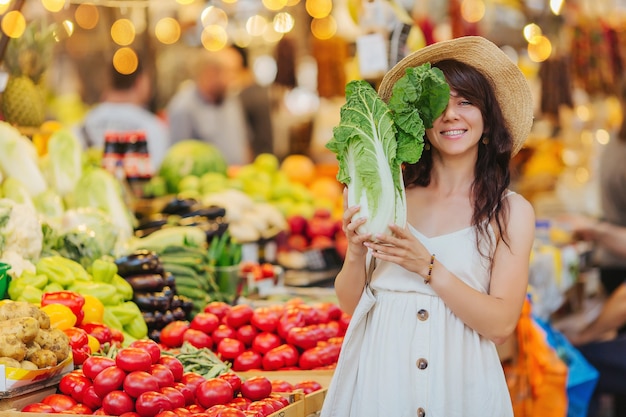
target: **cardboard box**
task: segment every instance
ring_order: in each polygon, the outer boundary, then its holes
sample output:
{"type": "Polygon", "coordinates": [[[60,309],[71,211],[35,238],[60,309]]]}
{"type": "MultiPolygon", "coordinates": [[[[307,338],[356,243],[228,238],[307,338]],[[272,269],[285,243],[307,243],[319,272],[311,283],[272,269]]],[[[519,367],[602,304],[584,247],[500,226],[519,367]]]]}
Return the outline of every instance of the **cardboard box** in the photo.
{"type": "Polygon", "coordinates": [[[4,365],[0,365],[0,399],[9,398],[35,391],[54,385],[58,384],[62,376],[70,372],[74,369],[73,359],[71,355],[61,363],[54,367],[36,370],[28,370],[17,368],[8,367],[4,365]]]}

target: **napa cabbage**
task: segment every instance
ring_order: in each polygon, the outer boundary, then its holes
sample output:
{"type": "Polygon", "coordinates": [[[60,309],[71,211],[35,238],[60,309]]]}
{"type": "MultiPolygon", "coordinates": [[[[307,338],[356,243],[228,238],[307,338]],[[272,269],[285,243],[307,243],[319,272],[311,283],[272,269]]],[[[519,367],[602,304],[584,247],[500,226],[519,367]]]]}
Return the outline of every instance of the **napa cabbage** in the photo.
{"type": "Polygon", "coordinates": [[[369,233],[373,236],[390,233],[388,227],[391,223],[406,226],[406,205],[405,190],[402,174],[403,163],[415,164],[421,157],[424,144],[425,129],[432,127],[433,120],[442,113],[448,103],[450,90],[442,71],[427,64],[407,69],[405,75],[396,82],[388,103],[384,102],[369,83],[363,80],[352,80],[346,86],[346,102],[340,110],[340,123],[333,128],[333,137],[325,146],[336,154],[339,165],[338,180],[348,187],[348,206],[360,205],[360,209],[356,216],[367,218],[366,223],[359,229],[358,233],[369,233]]]}

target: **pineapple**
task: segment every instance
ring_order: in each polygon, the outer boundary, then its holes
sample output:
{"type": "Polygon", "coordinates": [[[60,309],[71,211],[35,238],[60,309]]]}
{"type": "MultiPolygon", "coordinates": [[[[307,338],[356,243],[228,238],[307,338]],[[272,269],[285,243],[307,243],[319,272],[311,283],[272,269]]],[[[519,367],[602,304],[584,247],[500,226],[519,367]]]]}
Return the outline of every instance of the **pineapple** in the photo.
{"type": "Polygon", "coordinates": [[[23,35],[18,38],[14,38],[9,41],[4,59],[4,66],[10,75],[2,95],[2,110],[6,121],[14,125],[28,127],[38,127],[45,121],[45,99],[43,91],[44,74],[51,61],[55,39],[55,24],[48,25],[41,21],[34,21],[29,23],[23,35]]]}

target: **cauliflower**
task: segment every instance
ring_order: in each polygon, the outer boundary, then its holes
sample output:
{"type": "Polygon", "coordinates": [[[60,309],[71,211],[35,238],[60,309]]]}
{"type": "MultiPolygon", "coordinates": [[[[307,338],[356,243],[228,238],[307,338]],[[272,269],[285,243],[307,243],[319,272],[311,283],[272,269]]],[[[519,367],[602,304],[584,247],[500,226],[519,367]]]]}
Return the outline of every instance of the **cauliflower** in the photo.
{"type": "Polygon", "coordinates": [[[13,252],[26,260],[31,261],[37,260],[41,254],[43,242],[43,234],[41,225],[38,214],[32,206],[17,203],[9,199],[4,198],[0,200],[0,258],[4,258],[5,252],[13,252]]]}
{"type": "Polygon", "coordinates": [[[20,277],[24,271],[35,273],[36,271],[36,266],[30,261],[25,259],[17,253],[11,250],[3,251],[0,261],[10,265],[12,267],[8,272],[11,277],[14,278],[20,277]]]}

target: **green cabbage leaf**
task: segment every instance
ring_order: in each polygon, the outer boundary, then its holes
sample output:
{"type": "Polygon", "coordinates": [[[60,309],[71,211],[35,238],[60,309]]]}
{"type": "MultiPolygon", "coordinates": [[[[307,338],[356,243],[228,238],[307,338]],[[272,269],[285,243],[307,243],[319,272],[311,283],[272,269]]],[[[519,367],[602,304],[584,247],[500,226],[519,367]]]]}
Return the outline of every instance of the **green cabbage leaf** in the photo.
{"type": "Polygon", "coordinates": [[[421,158],[424,142],[425,129],[432,127],[433,120],[442,113],[449,100],[449,87],[442,72],[426,63],[421,66],[407,69],[406,74],[395,84],[388,104],[383,101],[369,83],[363,80],[352,80],[346,86],[346,102],[340,110],[340,123],[333,128],[333,137],[325,146],[335,154],[339,163],[338,180],[348,187],[348,206],[361,205],[357,217],[365,217],[368,221],[360,228],[359,233],[369,233],[373,235],[390,233],[388,226],[393,223],[402,226],[406,225],[406,200],[402,172],[403,163],[415,163],[421,158]]]}

